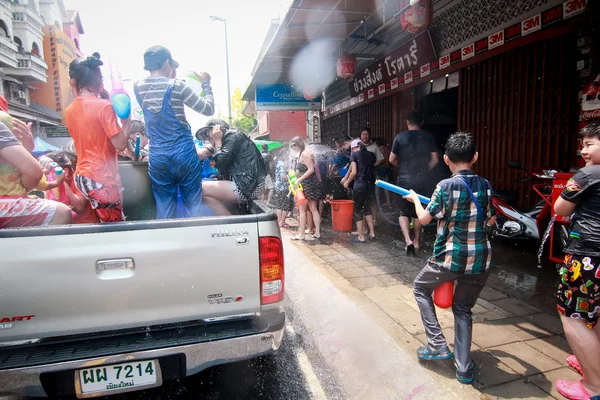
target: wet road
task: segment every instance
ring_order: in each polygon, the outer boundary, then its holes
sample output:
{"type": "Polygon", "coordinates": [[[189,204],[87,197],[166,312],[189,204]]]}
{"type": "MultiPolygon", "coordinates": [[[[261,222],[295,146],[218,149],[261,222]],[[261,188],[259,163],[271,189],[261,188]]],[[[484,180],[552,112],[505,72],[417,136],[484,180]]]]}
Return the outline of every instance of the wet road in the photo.
{"type": "MultiPolygon", "coordinates": [[[[108,400],[146,400],[223,399],[253,399],[257,398],[276,399],[299,399],[324,398],[325,391],[331,391],[332,395],[327,394],[327,398],[336,399],[339,389],[327,370],[326,364],[314,350],[313,340],[294,320],[294,311],[289,305],[286,310],[288,320],[284,340],[278,352],[274,355],[232,364],[217,366],[185,379],[165,382],[161,387],[143,391],[97,398],[108,400]],[[322,381],[327,383],[326,387],[320,386],[322,381]]],[[[60,397],[61,400],[75,400],[76,396],[60,397]]]]}

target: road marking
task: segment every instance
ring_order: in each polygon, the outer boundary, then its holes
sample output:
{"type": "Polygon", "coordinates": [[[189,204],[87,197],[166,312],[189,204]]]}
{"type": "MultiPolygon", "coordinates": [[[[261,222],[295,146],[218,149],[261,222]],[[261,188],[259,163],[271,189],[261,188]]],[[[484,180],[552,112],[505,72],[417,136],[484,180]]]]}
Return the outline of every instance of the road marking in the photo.
{"type": "MultiPolygon", "coordinates": [[[[301,370],[306,380],[308,388],[311,393],[311,399],[320,400],[327,400],[325,393],[305,352],[299,345],[295,350],[296,356],[301,370]]],[[[290,324],[286,324],[286,334],[290,336],[293,340],[295,338],[296,334],[293,328],[290,324]]]]}

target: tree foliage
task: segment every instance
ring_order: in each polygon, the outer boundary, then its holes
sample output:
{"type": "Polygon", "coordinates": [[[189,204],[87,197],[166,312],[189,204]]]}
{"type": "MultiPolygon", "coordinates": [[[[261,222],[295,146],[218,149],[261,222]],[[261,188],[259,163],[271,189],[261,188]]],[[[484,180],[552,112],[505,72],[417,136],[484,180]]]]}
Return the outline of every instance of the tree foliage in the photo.
{"type": "MultiPolygon", "coordinates": [[[[248,116],[243,114],[244,102],[242,99],[242,92],[240,88],[236,87],[233,92],[231,100],[232,120],[232,127],[248,135],[254,130],[257,125],[257,122],[255,116],[248,116]]],[[[226,120],[228,118],[222,118],[226,120]]]]}

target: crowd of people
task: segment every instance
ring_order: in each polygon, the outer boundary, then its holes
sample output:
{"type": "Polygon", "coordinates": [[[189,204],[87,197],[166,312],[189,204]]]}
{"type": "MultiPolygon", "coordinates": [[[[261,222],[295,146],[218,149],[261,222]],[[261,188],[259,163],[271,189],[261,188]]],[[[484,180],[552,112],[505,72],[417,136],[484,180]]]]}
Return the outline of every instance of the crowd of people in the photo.
{"type": "Polygon", "coordinates": [[[6,99],[0,101],[0,228],[8,228],[79,223],[107,223],[125,221],[122,200],[123,189],[119,173],[119,156],[148,163],[148,173],[156,206],[156,219],[175,218],[179,198],[183,201],[184,217],[201,217],[203,203],[219,215],[230,215],[229,203],[245,204],[260,197],[268,182],[266,164],[253,142],[244,134],[232,129],[221,119],[211,119],[195,136],[203,145],[198,149],[185,115],[184,106],[210,117],[214,112],[214,100],[209,73],[195,73],[201,84],[201,92],[176,77],[178,65],[168,49],[162,46],[153,46],[144,53],[144,67],[150,75],[134,84],[134,94],[143,111],[144,122],[127,119],[118,120],[103,84],[102,61],[98,52],[89,57],[74,60],[69,67],[70,85],[75,99],[65,110],[65,123],[73,141],[60,151],[48,153],[38,159],[32,155],[34,144],[31,126],[9,115],[6,99]],[[219,180],[202,180],[202,163],[210,157],[221,175],[219,180]]]}
{"type": "MultiPolygon", "coordinates": [[[[454,358],[457,378],[461,383],[472,383],[478,366],[471,360],[472,310],[488,278],[493,255],[487,232],[495,221],[491,184],[472,170],[479,157],[472,135],[461,132],[449,136],[442,159],[453,175],[435,185],[433,171],[441,160],[433,136],[421,129],[423,118],[416,110],[407,116],[407,130],[398,134],[389,148],[381,139],[374,139],[369,128],[362,129],[358,138],[345,137],[335,140],[335,153],[325,157],[299,137],[293,138],[287,147],[274,156],[263,146],[262,153],[248,135],[230,128],[226,122],[215,117],[195,133],[196,144],[184,112],[184,106],[210,117],[214,112],[214,100],[209,73],[197,73],[203,95],[175,76],[178,65],[167,48],[155,45],[144,53],[144,67],[150,75],[134,84],[134,93],[143,111],[145,123],[127,118],[119,122],[104,88],[100,66],[104,65],[99,54],[73,61],[68,68],[75,100],[66,109],[65,122],[74,144],[36,159],[32,154],[34,143],[30,125],[10,116],[7,100],[0,98],[0,228],[85,223],[108,223],[124,221],[118,156],[148,163],[148,172],[159,219],[175,218],[178,198],[182,199],[185,217],[201,216],[203,203],[219,216],[231,214],[231,205],[245,205],[261,198],[274,207],[280,228],[290,229],[286,218],[298,207],[298,230],[291,240],[321,239],[324,201],[336,190],[344,190],[354,205],[353,219],[356,224],[354,243],[365,243],[376,238],[377,205],[375,200],[376,179],[390,182],[397,169],[396,185],[412,190],[409,195],[397,199],[398,222],[406,245],[406,255],[414,255],[420,246],[422,226],[438,220],[437,235],[432,254],[414,282],[414,290],[429,344],[418,349],[418,357],[427,360],[454,358]],[[452,308],[455,319],[454,354],[449,348],[436,317],[432,294],[437,287],[448,281],[456,281],[452,308]],[[203,163],[210,158],[219,174],[219,179],[202,179],[203,163]],[[432,197],[425,208],[417,194],[432,197]],[[294,194],[301,190],[306,201],[294,201],[294,194]]],[[[592,123],[582,131],[582,155],[587,165],[572,178],[555,204],[555,213],[573,217],[558,292],[558,307],[567,339],[575,354],[569,357],[569,364],[582,373],[583,381],[556,381],[558,391],[570,398],[596,398],[600,391],[600,326],[600,206],[600,124],[592,123]]],[[[391,193],[384,191],[384,207],[393,207],[391,193]]]]}

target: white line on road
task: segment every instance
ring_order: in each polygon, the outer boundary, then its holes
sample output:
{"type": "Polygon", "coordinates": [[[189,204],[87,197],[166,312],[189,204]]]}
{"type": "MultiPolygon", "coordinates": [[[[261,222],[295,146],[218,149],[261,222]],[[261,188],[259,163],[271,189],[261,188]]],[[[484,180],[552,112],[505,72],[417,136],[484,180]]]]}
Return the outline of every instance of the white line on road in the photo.
{"type": "MultiPolygon", "coordinates": [[[[327,400],[325,393],[305,352],[299,345],[295,350],[296,356],[301,370],[306,380],[308,388],[311,393],[311,398],[315,400],[327,400]]],[[[290,336],[290,338],[294,339],[296,334],[292,326],[288,323],[286,326],[286,334],[290,336]]]]}

